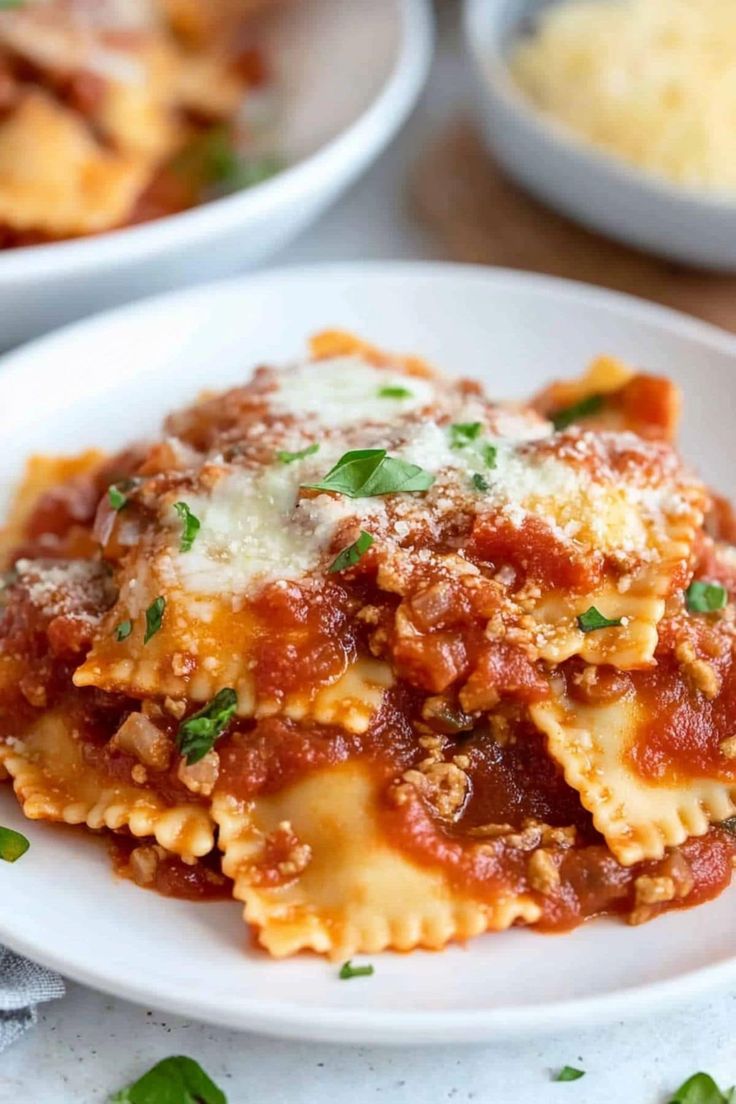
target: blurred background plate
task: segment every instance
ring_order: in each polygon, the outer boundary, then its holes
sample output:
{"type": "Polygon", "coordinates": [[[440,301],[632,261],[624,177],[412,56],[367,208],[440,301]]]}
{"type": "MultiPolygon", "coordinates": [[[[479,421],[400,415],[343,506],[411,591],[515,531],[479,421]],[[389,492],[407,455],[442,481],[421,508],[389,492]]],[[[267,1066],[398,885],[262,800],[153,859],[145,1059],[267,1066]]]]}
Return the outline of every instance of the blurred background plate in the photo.
{"type": "MultiPolygon", "coordinates": [[[[169,295],[74,325],[4,359],[0,373],[0,434],[3,440],[2,490],[6,496],[29,451],[75,451],[92,444],[113,448],[155,429],[172,405],[190,401],[200,390],[240,382],[255,363],[299,356],[310,333],[326,327],[348,328],[387,348],[418,353],[449,372],[477,377],[498,397],[526,396],[552,377],[569,378],[602,351],[650,371],[671,375],[685,391],[684,448],[687,458],[723,492],[734,492],[735,446],[728,411],[736,405],[736,339],[704,324],[631,298],[545,277],[466,266],[380,263],[285,269],[169,295]]],[[[736,981],[736,890],[698,908],[674,913],[634,928],[612,920],[594,921],[566,935],[548,936],[518,929],[433,953],[373,955],[376,974],[365,983],[343,986],[333,965],[311,954],[276,963],[251,945],[235,902],[198,905],[156,896],[114,876],[102,845],[87,833],[24,820],[8,787],[0,788],[0,821],[29,835],[32,847],[22,861],[1,870],[0,942],[105,992],[204,1020],[273,1035],[358,1043],[408,1044],[473,1042],[513,1036],[527,1042],[540,1034],[650,1014],[736,981]]]]}
{"type": "Polygon", "coordinates": [[[299,0],[278,8],[264,28],[263,46],[273,67],[279,122],[274,138],[274,151],[291,166],[257,186],[182,213],[139,226],[85,239],[0,252],[0,348],[7,348],[62,323],[145,294],[236,272],[258,264],[305,228],[366,169],[400,128],[423,87],[431,59],[432,24],[428,0],[299,0]]]}

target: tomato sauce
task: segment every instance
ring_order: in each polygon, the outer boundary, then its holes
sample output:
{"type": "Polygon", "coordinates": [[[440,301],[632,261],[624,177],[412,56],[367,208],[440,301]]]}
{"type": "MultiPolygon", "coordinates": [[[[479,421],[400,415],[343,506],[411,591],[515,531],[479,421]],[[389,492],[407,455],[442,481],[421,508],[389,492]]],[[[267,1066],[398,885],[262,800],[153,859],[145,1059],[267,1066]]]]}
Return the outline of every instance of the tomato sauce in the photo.
{"type": "Polygon", "coordinates": [[[151,889],[165,896],[192,901],[203,902],[232,899],[232,882],[220,871],[220,856],[216,851],[192,864],[185,863],[180,857],[169,853],[159,854],[162,849],[156,847],[153,841],[136,839],[125,834],[110,834],[107,841],[114,871],[119,876],[133,881],[142,888],[151,889]]]}
{"type": "Polygon", "coordinates": [[[542,911],[536,926],[542,931],[565,931],[597,915],[629,913],[633,923],[668,909],[696,905],[717,895],[730,883],[736,840],[728,831],[714,828],[704,837],[691,839],[658,861],[643,862],[627,868],[618,863],[592,825],[592,820],[545,753],[541,736],[525,725],[505,747],[478,731],[455,748],[468,756],[472,790],[458,822],[443,827],[417,796],[402,802],[393,801],[389,790],[380,811],[382,825],[391,842],[423,867],[444,869],[456,889],[492,904],[501,893],[530,894],[542,911]],[[648,906],[645,914],[637,910],[637,880],[641,877],[673,878],[681,893],[675,898],[648,906]],[[559,882],[548,892],[539,892],[530,876],[530,857],[540,842],[557,866],[559,882]]]}

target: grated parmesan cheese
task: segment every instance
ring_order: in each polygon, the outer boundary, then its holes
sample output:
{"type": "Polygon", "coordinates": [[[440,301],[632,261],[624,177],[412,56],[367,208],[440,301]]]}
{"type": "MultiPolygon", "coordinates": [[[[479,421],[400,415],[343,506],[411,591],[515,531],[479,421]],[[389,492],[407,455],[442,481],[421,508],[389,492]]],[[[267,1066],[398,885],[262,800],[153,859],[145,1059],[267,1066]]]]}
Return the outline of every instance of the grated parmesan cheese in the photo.
{"type": "Polygon", "coordinates": [[[518,44],[509,63],[514,78],[534,105],[595,145],[639,167],[683,185],[736,192],[736,64],[736,6],[732,0],[564,0],[541,13],[535,33],[518,44]]]}

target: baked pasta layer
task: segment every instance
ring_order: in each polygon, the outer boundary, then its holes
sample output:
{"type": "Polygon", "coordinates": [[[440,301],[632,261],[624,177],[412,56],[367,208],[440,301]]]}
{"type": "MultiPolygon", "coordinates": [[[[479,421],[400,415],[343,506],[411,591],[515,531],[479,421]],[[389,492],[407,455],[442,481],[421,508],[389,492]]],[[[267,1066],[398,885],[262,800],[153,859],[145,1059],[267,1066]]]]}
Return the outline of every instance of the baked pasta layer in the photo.
{"type": "Polygon", "coordinates": [[[672,384],[601,357],[579,381],[553,383],[527,406],[490,401],[472,381],[440,376],[417,358],[388,355],[347,334],[329,331],[314,338],[309,359],[284,367],[261,366],[248,382],[168,416],[159,439],[108,457],[92,450],[77,458],[33,458],[0,544],[7,568],[0,621],[0,763],[28,817],[85,825],[111,835],[117,869],[144,886],[200,900],[231,890],[261,946],[278,958],[307,949],[339,959],[356,953],[431,947],[516,925],[562,930],[600,913],[620,913],[635,923],[712,897],[730,881],[736,792],[733,653],[736,559],[730,510],[682,463],[673,447],[680,399],[672,384]]]}

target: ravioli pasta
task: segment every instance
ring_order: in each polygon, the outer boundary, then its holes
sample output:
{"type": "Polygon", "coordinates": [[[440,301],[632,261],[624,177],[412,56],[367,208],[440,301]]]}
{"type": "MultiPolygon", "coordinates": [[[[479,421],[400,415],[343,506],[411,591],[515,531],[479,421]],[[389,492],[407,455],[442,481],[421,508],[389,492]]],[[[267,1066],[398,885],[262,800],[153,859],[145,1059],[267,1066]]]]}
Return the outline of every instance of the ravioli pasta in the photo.
{"type": "Polygon", "coordinates": [[[418,357],[387,353],[348,333],[317,334],[308,357],[290,365],[258,367],[248,382],[169,415],[159,439],[110,456],[92,449],[77,458],[33,457],[0,543],[6,571],[0,615],[0,770],[30,819],[66,822],[107,834],[119,871],[149,889],[199,899],[230,892],[261,947],[279,959],[307,949],[340,960],[358,952],[431,948],[517,925],[563,931],[599,913],[617,913],[634,923],[711,898],[729,883],[736,846],[730,827],[736,808],[736,672],[734,668],[736,553],[722,538],[735,530],[727,507],[683,464],[672,446],[680,400],[672,384],[602,357],[577,381],[554,382],[527,405],[492,402],[474,382],[440,376],[418,357]]]}

